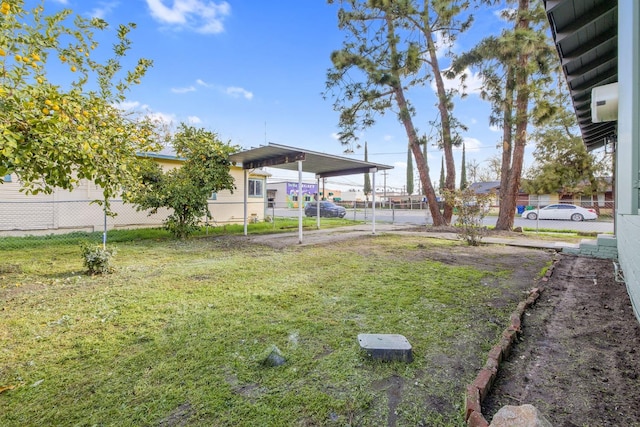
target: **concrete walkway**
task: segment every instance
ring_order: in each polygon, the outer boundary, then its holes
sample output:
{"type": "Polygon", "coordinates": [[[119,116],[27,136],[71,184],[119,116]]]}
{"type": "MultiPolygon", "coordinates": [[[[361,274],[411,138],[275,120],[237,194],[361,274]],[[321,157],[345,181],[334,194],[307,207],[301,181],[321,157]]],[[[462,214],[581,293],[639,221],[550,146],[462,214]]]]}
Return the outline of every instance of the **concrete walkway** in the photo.
{"type": "MultiPolygon", "coordinates": [[[[339,241],[361,236],[374,236],[371,224],[359,224],[359,225],[313,230],[304,230],[301,244],[297,231],[289,233],[277,233],[265,235],[252,235],[246,236],[251,242],[262,243],[277,247],[293,246],[297,245],[302,246],[339,241]]],[[[482,239],[482,243],[545,249],[549,249],[557,251],[561,251],[566,248],[576,248],[578,244],[566,242],[557,242],[535,238],[535,237],[523,234],[512,237],[491,237],[487,236],[482,239]]],[[[423,226],[403,224],[377,223],[375,235],[392,234],[405,234],[418,235],[428,238],[459,240],[455,232],[443,232],[429,231],[423,226]]]]}

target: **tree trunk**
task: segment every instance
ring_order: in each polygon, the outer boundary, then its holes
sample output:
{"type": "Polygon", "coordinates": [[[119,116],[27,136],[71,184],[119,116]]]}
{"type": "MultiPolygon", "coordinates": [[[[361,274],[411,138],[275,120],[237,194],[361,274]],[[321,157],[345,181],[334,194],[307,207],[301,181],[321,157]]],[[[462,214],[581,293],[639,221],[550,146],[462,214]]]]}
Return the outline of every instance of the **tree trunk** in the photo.
{"type": "MultiPolygon", "coordinates": [[[[428,165],[423,155],[417,135],[404,93],[403,87],[400,83],[402,80],[398,69],[393,69],[394,77],[398,83],[393,86],[394,95],[399,109],[399,114],[409,141],[409,146],[413,154],[416,161],[419,174],[422,186],[425,190],[425,195],[427,199],[434,226],[443,226],[448,224],[439,209],[434,188],[430,179],[428,165]]],[[[387,15],[386,19],[387,21],[389,40],[394,40],[395,36],[393,20],[387,15]]],[[[395,43],[390,43],[392,56],[397,55],[395,43]]]]}
{"type": "MultiPolygon", "coordinates": [[[[445,188],[451,191],[455,191],[455,164],[453,154],[453,146],[451,134],[451,123],[448,105],[449,101],[447,95],[438,61],[436,48],[429,25],[425,25],[427,44],[430,58],[429,62],[431,66],[436,86],[438,98],[438,109],[441,117],[442,137],[442,142],[446,168],[445,188]]],[[[451,221],[453,210],[453,204],[449,203],[445,203],[444,208],[444,219],[448,225],[451,221]]]]}
{"type": "MultiPolygon", "coordinates": [[[[495,230],[512,230],[516,208],[516,201],[520,185],[524,154],[527,137],[526,133],[528,121],[528,110],[529,94],[527,65],[529,58],[529,54],[520,49],[518,56],[515,72],[515,88],[516,92],[515,113],[515,137],[513,151],[507,178],[501,176],[501,204],[495,230]]],[[[529,30],[529,19],[525,17],[529,7],[529,0],[519,0],[519,18],[515,30],[529,30]]],[[[505,171],[505,151],[503,146],[503,160],[502,171],[505,171]]]]}
{"type": "MultiPolygon", "coordinates": [[[[409,146],[414,156],[420,177],[421,183],[427,199],[434,226],[443,226],[448,224],[438,207],[435,191],[430,178],[427,162],[423,155],[416,131],[412,121],[410,115],[406,114],[401,114],[403,124],[409,140],[409,146]]],[[[401,86],[394,87],[396,101],[401,111],[407,111],[407,103],[401,86]]]]}

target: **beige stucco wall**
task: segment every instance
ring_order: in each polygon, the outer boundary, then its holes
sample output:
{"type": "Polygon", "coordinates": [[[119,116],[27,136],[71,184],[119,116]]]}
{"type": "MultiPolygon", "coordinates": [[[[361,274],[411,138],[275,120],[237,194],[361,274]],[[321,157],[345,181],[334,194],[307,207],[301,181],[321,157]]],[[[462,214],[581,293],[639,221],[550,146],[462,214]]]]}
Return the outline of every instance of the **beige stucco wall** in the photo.
{"type": "MultiPolygon", "coordinates": [[[[77,230],[84,231],[100,231],[104,229],[105,219],[103,208],[90,201],[102,199],[102,190],[92,182],[84,180],[72,191],[57,190],[50,194],[27,195],[20,191],[21,186],[14,174],[11,182],[4,182],[0,187],[0,235],[44,234],[77,230]]],[[[232,167],[230,172],[235,181],[236,190],[219,192],[216,196],[216,200],[209,200],[209,208],[213,217],[212,224],[244,223],[244,171],[239,167],[232,167]]],[[[157,214],[149,215],[147,211],[137,212],[134,205],[124,203],[120,200],[112,200],[111,209],[118,215],[106,217],[107,229],[121,228],[161,226],[163,221],[169,214],[170,210],[160,209],[157,214]]],[[[247,217],[249,221],[254,220],[260,221],[264,219],[266,195],[266,176],[259,171],[248,175],[248,179],[258,179],[263,181],[263,197],[248,197],[247,217]]],[[[162,159],[155,159],[165,171],[179,166],[180,161],[162,159]]]]}

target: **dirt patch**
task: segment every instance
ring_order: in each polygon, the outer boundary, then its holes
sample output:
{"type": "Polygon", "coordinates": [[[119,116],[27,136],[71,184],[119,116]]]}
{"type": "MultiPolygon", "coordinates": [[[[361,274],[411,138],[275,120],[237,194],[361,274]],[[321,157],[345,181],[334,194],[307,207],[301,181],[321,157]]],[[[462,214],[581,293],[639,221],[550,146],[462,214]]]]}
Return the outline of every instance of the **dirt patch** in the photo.
{"type": "MultiPolygon", "coordinates": [[[[640,425],[640,406],[636,403],[640,395],[640,325],[633,313],[625,285],[615,281],[613,261],[571,256],[561,256],[536,305],[529,309],[523,317],[523,333],[507,360],[501,364],[500,371],[490,393],[483,403],[483,414],[489,421],[502,406],[530,403],[538,407],[554,426],[566,427],[592,425],[605,426],[640,425]]],[[[452,265],[471,265],[477,268],[495,271],[503,269],[514,271],[511,282],[521,285],[508,288],[501,301],[509,304],[514,298],[525,299],[523,292],[535,285],[541,259],[552,259],[551,252],[510,246],[488,245],[478,247],[456,246],[439,251],[424,243],[416,255],[452,265]]],[[[371,233],[366,227],[348,231],[340,230],[304,236],[304,244],[330,244],[371,233]]],[[[255,239],[276,249],[298,244],[297,235],[279,239],[255,239]]],[[[391,393],[389,400],[392,405],[395,400],[394,393],[402,389],[391,380],[389,384],[379,385],[381,392],[391,393]]],[[[398,232],[425,235],[429,231],[443,233],[455,233],[455,229],[438,230],[421,228],[405,229],[398,232]]],[[[504,232],[492,232],[491,237],[526,238],[522,233],[504,232]]],[[[388,425],[394,425],[394,419],[388,419],[388,425]]],[[[458,354],[461,363],[465,356],[458,354]]],[[[360,239],[358,246],[366,243],[360,239]]],[[[496,324],[504,319],[495,319],[496,324]]]]}
{"type": "Polygon", "coordinates": [[[194,411],[190,403],[184,403],[179,406],[167,417],[161,420],[158,424],[159,427],[179,427],[188,425],[190,418],[194,415],[194,411]]]}
{"type": "Polygon", "coordinates": [[[613,261],[580,257],[562,256],[536,305],[526,312],[523,321],[523,334],[511,353],[509,359],[503,362],[491,392],[483,404],[483,413],[488,420],[504,405],[532,404],[538,407],[554,426],[579,426],[590,425],[607,426],[640,425],[640,407],[637,403],[640,393],[640,325],[634,315],[625,285],[614,280],[613,261]]]}

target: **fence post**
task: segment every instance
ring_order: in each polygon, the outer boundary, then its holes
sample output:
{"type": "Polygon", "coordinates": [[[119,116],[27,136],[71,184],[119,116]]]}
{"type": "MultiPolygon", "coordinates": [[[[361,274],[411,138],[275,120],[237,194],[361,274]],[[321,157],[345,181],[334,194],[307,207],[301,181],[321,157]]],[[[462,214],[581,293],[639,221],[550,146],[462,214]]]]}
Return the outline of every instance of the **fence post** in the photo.
{"type": "Polygon", "coordinates": [[[107,234],[107,215],[106,204],[105,202],[104,209],[104,217],[103,236],[103,250],[106,250],[107,234]]]}

